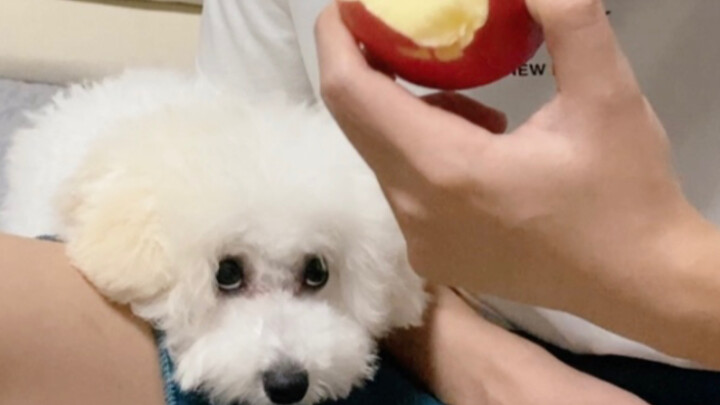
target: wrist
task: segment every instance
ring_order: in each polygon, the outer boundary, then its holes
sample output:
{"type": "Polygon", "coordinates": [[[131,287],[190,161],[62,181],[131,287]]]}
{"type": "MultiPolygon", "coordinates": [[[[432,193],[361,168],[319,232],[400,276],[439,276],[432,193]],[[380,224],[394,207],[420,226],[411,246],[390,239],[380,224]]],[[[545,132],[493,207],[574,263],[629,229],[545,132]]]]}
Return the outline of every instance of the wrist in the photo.
{"type": "MultiPolygon", "coordinates": [[[[398,331],[386,341],[386,347],[400,363],[410,371],[444,402],[459,405],[479,403],[486,404],[497,404],[493,399],[498,393],[499,385],[506,376],[511,363],[516,363],[509,356],[505,357],[500,353],[507,351],[504,337],[514,336],[481,318],[478,314],[450,289],[443,287],[433,288],[432,296],[433,300],[422,327],[410,330],[398,331]],[[502,338],[498,338],[498,334],[503,334],[502,338]]],[[[522,356],[513,351],[512,356],[522,356]]]]}
{"type": "Polygon", "coordinates": [[[460,298],[449,289],[441,288],[434,295],[436,299],[424,327],[414,330],[401,332],[389,340],[388,347],[403,365],[416,375],[444,402],[457,405],[483,404],[494,405],[551,404],[555,405],[583,403],[592,404],[643,404],[634,397],[616,388],[575,371],[561,363],[540,347],[489,322],[478,315],[460,298]]]}
{"type": "Polygon", "coordinates": [[[714,346],[720,334],[720,301],[717,296],[720,291],[720,231],[693,208],[689,208],[687,214],[680,219],[674,229],[670,229],[658,239],[656,251],[657,257],[655,267],[659,273],[655,276],[652,269],[646,270],[656,281],[657,288],[648,290],[643,294],[638,296],[638,300],[646,301],[650,320],[656,321],[655,325],[663,325],[676,333],[656,334],[658,348],[676,356],[698,360],[703,362],[708,361],[714,365],[720,365],[720,358],[714,359],[707,358],[708,348],[714,346]]]}
{"type": "Polygon", "coordinates": [[[720,286],[720,231],[705,219],[689,203],[685,203],[672,214],[662,217],[649,233],[633,241],[626,241],[626,247],[618,254],[610,255],[595,278],[586,280],[586,299],[580,301],[581,308],[574,312],[598,324],[633,339],[647,344],[666,354],[682,358],[710,361],[714,365],[720,364],[720,359],[707,359],[707,350],[720,335],[720,327],[717,316],[720,312],[720,301],[717,297],[720,286]]]}

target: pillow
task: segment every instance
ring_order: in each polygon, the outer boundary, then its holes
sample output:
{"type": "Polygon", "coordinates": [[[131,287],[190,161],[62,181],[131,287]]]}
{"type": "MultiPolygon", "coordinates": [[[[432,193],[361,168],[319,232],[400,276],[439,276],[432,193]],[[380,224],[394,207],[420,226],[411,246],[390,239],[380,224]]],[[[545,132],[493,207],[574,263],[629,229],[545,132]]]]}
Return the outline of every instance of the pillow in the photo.
{"type": "Polygon", "coordinates": [[[306,0],[206,0],[204,4],[203,19],[197,65],[201,74],[218,88],[244,95],[249,98],[287,97],[295,101],[306,102],[314,100],[313,93],[304,65],[289,5],[294,2],[305,4],[306,0]]]}

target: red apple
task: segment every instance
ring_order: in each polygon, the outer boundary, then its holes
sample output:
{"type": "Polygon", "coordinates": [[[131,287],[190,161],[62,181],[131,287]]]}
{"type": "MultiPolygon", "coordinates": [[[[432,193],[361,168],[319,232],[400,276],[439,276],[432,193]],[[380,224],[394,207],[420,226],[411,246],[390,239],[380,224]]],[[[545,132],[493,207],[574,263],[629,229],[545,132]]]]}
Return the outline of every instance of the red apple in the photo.
{"type": "Polygon", "coordinates": [[[543,42],[542,32],[539,26],[531,17],[524,0],[339,0],[339,7],[344,23],[373,59],[380,61],[401,78],[418,85],[440,89],[453,90],[475,87],[491,83],[508,75],[531,58],[543,42]]]}

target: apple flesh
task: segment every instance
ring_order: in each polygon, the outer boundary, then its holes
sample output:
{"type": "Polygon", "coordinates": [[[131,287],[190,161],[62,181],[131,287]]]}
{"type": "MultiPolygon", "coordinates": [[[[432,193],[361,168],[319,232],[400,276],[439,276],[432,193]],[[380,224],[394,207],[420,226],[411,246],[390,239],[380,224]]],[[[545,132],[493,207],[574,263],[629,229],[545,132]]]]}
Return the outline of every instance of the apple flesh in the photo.
{"type": "Polygon", "coordinates": [[[539,26],[532,18],[523,0],[339,0],[339,8],[344,23],[373,59],[379,61],[400,77],[410,82],[427,87],[449,90],[457,90],[485,85],[507,76],[531,58],[543,42],[542,32],[539,26]]]}

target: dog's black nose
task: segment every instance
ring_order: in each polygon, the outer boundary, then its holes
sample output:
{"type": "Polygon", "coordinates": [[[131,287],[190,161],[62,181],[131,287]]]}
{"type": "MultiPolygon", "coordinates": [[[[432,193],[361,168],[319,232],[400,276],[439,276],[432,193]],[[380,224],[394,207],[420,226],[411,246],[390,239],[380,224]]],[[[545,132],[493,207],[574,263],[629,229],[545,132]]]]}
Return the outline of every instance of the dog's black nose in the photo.
{"type": "Polygon", "coordinates": [[[264,390],[269,399],[274,403],[280,405],[285,405],[300,402],[305,396],[308,390],[309,382],[308,372],[296,364],[284,364],[275,367],[263,373],[262,377],[264,390]]]}

